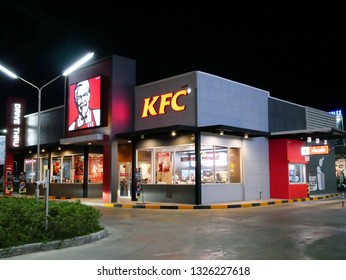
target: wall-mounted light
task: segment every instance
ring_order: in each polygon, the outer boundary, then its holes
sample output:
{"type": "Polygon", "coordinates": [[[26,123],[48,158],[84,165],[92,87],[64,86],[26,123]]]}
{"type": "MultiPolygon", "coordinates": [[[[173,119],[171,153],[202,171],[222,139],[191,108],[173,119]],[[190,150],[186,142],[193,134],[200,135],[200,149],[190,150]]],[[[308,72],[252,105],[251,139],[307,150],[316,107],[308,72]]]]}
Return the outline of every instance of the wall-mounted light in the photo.
{"type": "Polygon", "coordinates": [[[247,138],[249,137],[247,133],[245,133],[244,136],[245,139],[249,139],[247,138]]]}
{"type": "Polygon", "coordinates": [[[224,135],[224,131],[222,129],[220,132],[220,135],[224,135]]]}
{"type": "Polygon", "coordinates": [[[171,133],[172,136],[175,136],[176,134],[177,133],[173,130],[171,133]]]}
{"type": "Polygon", "coordinates": [[[31,152],[33,151],[29,150],[29,154],[33,153],[31,152]]]}
{"type": "Polygon", "coordinates": [[[61,146],[59,146],[58,148],[59,152],[61,150],[61,146]]]}
{"type": "Polygon", "coordinates": [[[44,147],[41,151],[41,152],[45,152],[45,151],[44,147]]]}

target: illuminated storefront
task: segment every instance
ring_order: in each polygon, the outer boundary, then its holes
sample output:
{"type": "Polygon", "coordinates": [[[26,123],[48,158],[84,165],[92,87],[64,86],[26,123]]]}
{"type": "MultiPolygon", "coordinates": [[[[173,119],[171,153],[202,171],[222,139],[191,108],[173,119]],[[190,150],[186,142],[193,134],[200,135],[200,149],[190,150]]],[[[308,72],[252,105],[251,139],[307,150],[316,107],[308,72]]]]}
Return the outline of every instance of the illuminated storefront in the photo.
{"type": "Polygon", "coordinates": [[[220,78],[200,71],[195,71],[167,79],[135,87],[134,131],[130,133],[119,134],[118,137],[133,140],[133,151],[136,167],[141,170],[142,182],[142,189],[144,200],[150,201],[205,204],[258,198],[261,192],[264,196],[269,196],[269,178],[265,175],[269,173],[268,148],[268,92],[220,78]],[[231,101],[239,99],[252,101],[244,104],[245,110],[240,110],[239,105],[231,101]],[[250,158],[262,167],[255,173],[251,170],[250,158]]]}
{"type": "MultiPolygon", "coordinates": [[[[105,202],[116,201],[118,196],[118,155],[127,160],[129,156],[117,151],[122,144],[113,139],[115,134],[120,132],[131,131],[133,124],[132,114],[133,94],[135,83],[135,61],[117,56],[110,56],[99,60],[92,65],[70,75],[65,85],[65,105],[47,110],[41,112],[41,143],[40,160],[37,164],[36,152],[37,134],[37,113],[26,115],[23,121],[24,127],[23,132],[23,145],[19,147],[12,147],[11,151],[24,156],[22,169],[25,173],[28,195],[35,191],[36,167],[39,163],[40,181],[49,176],[50,187],[49,195],[59,197],[95,197],[102,198],[105,202]]],[[[40,185],[40,194],[43,195],[46,190],[40,185]]]]}
{"type": "MultiPolygon", "coordinates": [[[[117,56],[109,56],[71,74],[66,82],[65,105],[41,112],[42,124],[41,129],[40,180],[49,175],[50,195],[61,197],[97,197],[106,202],[115,202],[122,199],[162,202],[205,204],[268,198],[296,198],[307,197],[306,183],[325,182],[325,188],[317,188],[316,193],[332,192],[331,180],[335,180],[335,172],[330,171],[334,155],[332,147],[337,139],[345,136],[344,132],[336,129],[335,115],[270,97],[269,92],[199,71],[195,71],[139,86],[135,85],[136,64],[133,60],[117,56]],[[307,157],[301,153],[301,147],[307,146],[307,137],[317,137],[316,132],[326,136],[328,154],[307,157]],[[325,123],[330,129],[325,133],[325,123]],[[279,143],[276,149],[274,143],[279,143]]],[[[28,193],[35,191],[36,154],[34,153],[37,141],[37,114],[31,114],[24,117],[25,127],[15,127],[11,152],[24,154],[23,168],[28,193]]],[[[14,111],[14,124],[19,125],[22,108],[17,106],[14,111]]],[[[309,152],[318,148],[310,145],[309,152]]]]}

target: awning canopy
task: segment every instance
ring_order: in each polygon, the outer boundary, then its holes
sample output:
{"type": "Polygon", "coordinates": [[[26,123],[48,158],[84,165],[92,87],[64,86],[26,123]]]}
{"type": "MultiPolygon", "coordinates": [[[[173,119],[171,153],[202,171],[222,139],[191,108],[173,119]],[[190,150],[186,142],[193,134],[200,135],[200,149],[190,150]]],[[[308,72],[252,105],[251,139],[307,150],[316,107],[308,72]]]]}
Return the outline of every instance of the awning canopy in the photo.
{"type": "Polygon", "coordinates": [[[87,145],[91,144],[96,145],[101,145],[105,139],[106,135],[102,134],[89,134],[91,135],[86,135],[73,137],[60,139],[60,144],[63,145],[87,145]]]}
{"type": "Polygon", "coordinates": [[[247,136],[248,137],[269,137],[270,133],[267,132],[248,129],[224,125],[215,125],[209,126],[199,127],[180,125],[176,125],[172,126],[168,126],[159,128],[155,128],[146,130],[140,130],[126,133],[122,133],[115,135],[121,139],[128,139],[139,138],[142,136],[146,137],[147,136],[160,135],[169,134],[173,131],[181,135],[192,134],[198,132],[207,132],[220,134],[221,132],[225,135],[231,135],[243,137],[247,136]]]}
{"type": "Polygon", "coordinates": [[[270,139],[275,139],[286,138],[306,141],[308,136],[314,139],[318,138],[322,140],[335,140],[342,139],[346,137],[346,131],[337,129],[333,127],[327,127],[325,128],[306,129],[300,130],[295,130],[279,132],[272,132],[270,135],[270,139]]]}

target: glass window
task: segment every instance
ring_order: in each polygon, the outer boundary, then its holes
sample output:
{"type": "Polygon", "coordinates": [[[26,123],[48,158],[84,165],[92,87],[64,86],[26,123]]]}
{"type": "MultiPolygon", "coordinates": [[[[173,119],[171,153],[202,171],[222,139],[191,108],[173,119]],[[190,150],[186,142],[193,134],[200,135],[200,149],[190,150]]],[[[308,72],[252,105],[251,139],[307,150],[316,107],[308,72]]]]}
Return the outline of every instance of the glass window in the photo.
{"type": "Polygon", "coordinates": [[[31,168],[32,173],[31,180],[32,183],[36,181],[35,180],[39,179],[40,181],[40,178],[36,178],[37,164],[37,159],[33,159],[32,161],[31,159],[32,165],[32,170],[31,168]]]}
{"type": "Polygon", "coordinates": [[[295,164],[291,163],[290,165],[289,163],[289,183],[292,184],[301,184],[306,183],[305,166],[305,164],[295,164]]]}
{"type": "Polygon", "coordinates": [[[163,148],[155,149],[155,157],[156,183],[159,184],[172,184],[173,182],[173,151],[173,147],[165,147],[163,148]]]}
{"type": "Polygon", "coordinates": [[[228,151],[227,147],[219,147],[217,146],[214,148],[215,152],[215,172],[214,181],[217,183],[226,183],[228,180],[228,151]]]}
{"type": "Polygon", "coordinates": [[[153,183],[152,178],[152,167],[151,169],[152,163],[152,150],[148,149],[150,150],[138,150],[137,156],[138,160],[138,167],[141,168],[142,182],[142,183],[146,184],[150,184],[153,183]]]}
{"type": "Polygon", "coordinates": [[[81,183],[83,182],[84,170],[84,156],[80,156],[78,155],[74,157],[74,166],[75,170],[74,175],[74,182],[77,183],[81,183]]]}
{"type": "Polygon", "coordinates": [[[38,180],[40,181],[48,176],[48,158],[40,158],[40,164],[41,162],[40,171],[41,175],[39,177],[41,178],[36,178],[36,158],[34,159],[25,159],[24,170],[26,173],[26,182],[29,183],[33,183],[38,180]]]}
{"type": "Polygon", "coordinates": [[[230,179],[229,183],[241,183],[241,176],[240,153],[240,149],[238,148],[229,148],[229,161],[230,179]]]}
{"type": "Polygon", "coordinates": [[[25,159],[25,163],[24,170],[26,174],[26,181],[27,183],[31,183],[34,182],[35,178],[36,164],[36,160],[34,159],[25,159]]]}
{"type": "MultiPolygon", "coordinates": [[[[195,156],[195,148],[194,144],[138,150],[137,153],[137,166],[141,168],[142,178],[142,183],[161,184],[195,184],[195,169],[196,165],[195,156]]],[[[240,148],[233,148],[221,146],[206,145],[202,145],[201,150],[201,183],[241,183],[241,171],[240,148]]]]}
{"type": "Polygon", "coordinates": [[[89,175],[88,173],[89,178],[89,182],[94,183],[102,183],[103,181],[103,155],[101,154],[92,154],[90,155],[89,156],[89,175]]]}
{"type": "Polygon", "coordinates": [[[41,179],[40,180],[46,179],[46,178],[51,175],[49,174],[48,173],[48,162],[49,162],[48,158],[41,158],[41,177],[40,175],[41,179]]]}
{"type": "Polygon", "coordinates": [[[195,182],[195,152],[194,145],[184,145],[182,146],[177,146],[175,149],[175,163],[174,170],[173,183],[178,184],[194,184],[195,182]]]}
{"type": "Polygon", "coordinates": [[[240,149],[236,148],[217,146],[203,145],[201,149],[201,183],[240,183],[241,181],[240,149]]]}
{"type": "Polygon", "coordinates": [[[228,147],[215,146],[203,145],[201,151],[201,183],[228,183],[228,147]]]}
{"type": "Polygon", "coordinates": [[[201,149],[201,182],[204,183],[213,183],[214,181],[214,147],[212,146],[203,145],[201,149]]]}
{"type": "Polygon", "coordinates": [[[72,181],[71,174],[72,174],[71,170],[72,166],[72,156],[67,156],[63,158],[63,162],[62,177],[62,182],[65,183],[71,183],[72,181]]]}
{"type": "Polygon", "coordinates": [[[141,150],[137,150],[137,166],[141,168],[142,182],[145,184],[195,184],[195,154],[194,145],[178,145],[180,146],[163,147],[141,150]]]}
{"type": "Polygon", "coordinates": [[[61,157],[53,157],[52,160],[52,182],[55,183],[61,183],[61,167],[62,169],[61,161],[61,157]]]}

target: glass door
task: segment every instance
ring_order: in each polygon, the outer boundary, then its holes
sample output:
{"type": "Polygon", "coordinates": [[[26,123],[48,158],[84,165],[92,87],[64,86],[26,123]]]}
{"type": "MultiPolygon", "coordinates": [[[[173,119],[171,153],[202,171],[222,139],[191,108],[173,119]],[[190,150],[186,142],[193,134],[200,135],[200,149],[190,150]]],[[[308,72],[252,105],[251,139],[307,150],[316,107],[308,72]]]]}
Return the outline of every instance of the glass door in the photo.
{"type": "Polygon", "coordinates": [[[131,190],[132,164],[129,162],[120,162],[118,165],[119,178],[118,187],[118,196],[121,197],[131,197],[131,190]]]}

